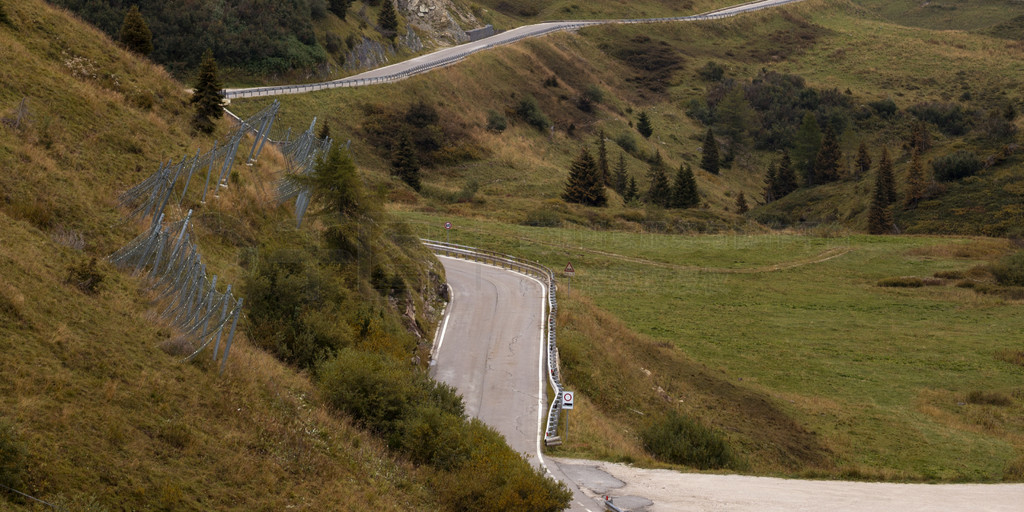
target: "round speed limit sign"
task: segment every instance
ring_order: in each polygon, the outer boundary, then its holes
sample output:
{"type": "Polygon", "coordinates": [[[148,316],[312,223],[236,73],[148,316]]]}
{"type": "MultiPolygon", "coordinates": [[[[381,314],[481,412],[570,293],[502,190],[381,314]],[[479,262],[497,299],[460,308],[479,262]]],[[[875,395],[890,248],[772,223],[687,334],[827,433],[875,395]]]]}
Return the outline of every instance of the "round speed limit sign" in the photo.
{"type": "Polygon", "coordinates": [[[565,391],[562,395],[562,409],[573,409],[574,392],[565,391]]]}

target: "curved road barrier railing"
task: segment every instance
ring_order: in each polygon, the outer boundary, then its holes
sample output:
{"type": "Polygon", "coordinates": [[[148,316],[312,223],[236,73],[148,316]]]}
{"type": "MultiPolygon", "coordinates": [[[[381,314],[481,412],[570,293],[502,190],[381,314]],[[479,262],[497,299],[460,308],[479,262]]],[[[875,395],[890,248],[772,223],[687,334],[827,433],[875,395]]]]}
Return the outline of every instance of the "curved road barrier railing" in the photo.
{"type": "Polygon", "coordinates": [[[424,239],[422,243],[436,254],[470,260],[492,265],[546,280],[548,295],[547,299],[548,307],[546,354],[547,372],[549,383],[555,394],[550,406],[547,418],[544,439],[546,445],[559,445],[561,441],[558,435],[559,420],[562,408],[562,399],[563,389],[560,378],[558,352],[556,341],[556,324],[557,312],[556,285],[554,273],[548,268],[538,263],[491,251],[460,245],[424,239]]]}
{"type": "MultiPolygon", "coordinates": [[[[543,36],[555,32],[577,30],[584,27],[607,24],[634,24],[702,21],[719,19],[796,2],[802,0],[762,0],[721,9],[698,15],[642,19],[586,20],[560,21],[546,22],[513,30],[526,30],[523,34],[508,38],[508,33],[503,33],[475,42],[465,43],[466,50],[444,57],[440,57],[412,67],[403,68],[409,61],[392,65],[401,68],[393,72],[372,76],[384,71],[387,67],[369,71],[347,78],[311,84],[274,86],[222,90],[224,97],[229,99],[262,97],[305,93],[345,87],[356,87],[395,82],[439,68],[448,66],[464,59],[471,54],[514,43],[527,38],[543,36]]],[[[441,49],[436,53],[449,52],[460,47],[441,49]]]]}

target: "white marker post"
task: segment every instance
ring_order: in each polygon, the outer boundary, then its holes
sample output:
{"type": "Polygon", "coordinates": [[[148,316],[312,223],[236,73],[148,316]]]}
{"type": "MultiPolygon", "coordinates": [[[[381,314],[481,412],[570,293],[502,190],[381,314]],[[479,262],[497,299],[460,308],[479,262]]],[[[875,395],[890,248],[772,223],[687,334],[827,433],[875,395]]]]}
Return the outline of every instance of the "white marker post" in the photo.
{"type": "Polygon", "coordinates": [[[562,391],[562,410],[566,410],[565,434],[564,432],[563,440],[567,440],[568,433],[569,427],[569,411],[573,409],[574,399],[574,393],[570,391],[562,391]]]}
{"type": "Polygon", "coordinates": [[[450,231],[452,228],[452,223],[450,222],[445,222],[445,225],[446,243],[450,243],[449,239],[449,235],[450,231]]]}
{"type": "Polygon", "coordinates": [[[567,276],[568,280],[567,291],[567,299],[571,293],[571,277],[574,276],[575,272],[574,268],[570,262],[568,262],[563,272],[567,276]]]}

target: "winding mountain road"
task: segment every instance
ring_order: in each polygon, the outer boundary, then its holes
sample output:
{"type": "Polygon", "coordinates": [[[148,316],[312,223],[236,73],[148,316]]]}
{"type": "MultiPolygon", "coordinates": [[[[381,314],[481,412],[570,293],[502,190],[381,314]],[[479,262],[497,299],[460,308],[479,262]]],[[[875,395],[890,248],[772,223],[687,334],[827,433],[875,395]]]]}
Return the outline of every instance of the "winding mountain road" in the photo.
{"type": "Polygon", "coordinates": [[[229,99],[273,96],[306,93],[335,88],[364,86],[397,81],[455,63],[474,53],[521,40],[560,31],[574,30],[588,26],[607,24],[628,24],[701,21],[722,18],[796,2],[802,0],[761,0],[696,15],[664,18],[599,20],[553,21],[518,27],[480,40],[443,49],[405,61],[364,72],[347,78],[320,83],[228,89],[223,90],[225,98],[229,99]]]}

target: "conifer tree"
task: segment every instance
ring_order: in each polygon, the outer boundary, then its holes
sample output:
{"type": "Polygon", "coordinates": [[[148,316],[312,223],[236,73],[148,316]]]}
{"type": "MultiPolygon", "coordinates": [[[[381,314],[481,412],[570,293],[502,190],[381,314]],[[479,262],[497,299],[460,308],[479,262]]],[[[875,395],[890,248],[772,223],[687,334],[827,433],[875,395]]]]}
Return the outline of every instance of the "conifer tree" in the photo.
{"type": "Polygon", "coordinates": [[[816,157],[813,172],[814,181],[813,184],[822,184],[832,182],[839,179],[839,168],[842,155],[835,133],[831,125],[827,125],[825,130],[823,139],[818,153],[816,157]]]}
{"type": "Polygon", "coordinates": [[[882,191],[881,197],[884,203],[884,207],[896,202],[896,195],[895,184],[892,165],[888,153],[887,149],[884,145],[882,152],[879,158],[878,182],[882,191]]]}
{"type": "Polygon", "coordinates": [[[736,204],[737,213],[741,215],[746,214],[749,210],[749,206],[742,191],[740,191],[737,197],[736,204]]]}
{"type": "Polygon", "coordinates": [[[813,185],[813,174],[815,161],[821,145],[821,130],[816,118],[813,113],[809,112],[804,116],[795,136],[792,159],[795,171],[803,176],[805,185],[813,185]]]}
{"type": "Polygon", "coordinates": [[[629,179],[629,183],[623,195],[624,202],[628,204],[633,201],[639,199],[639,193],[637,184],[635,178],[631,176],[629,179]]]}
{"type": "Polygon", "coordinates": [[[621,195],[625,196],[628,184],[628,178],[624,153],[620,152],[620,156],[613,178],[613,189],[621,195]]]}
{"type": "Polygon", "coordinates": [[[769,165],[765,175],[764,182],[763,196],[765,203],[769,203],[780,197],[777,194],[779,187],[778,173],[776,164],[772,161],[769,165]]]}
{"type": "Polygon", "coordinates": [[[208,134],[213,132],[215,127],[214,121],[223,115],[223,105],[222,86],[217,76],[217,64],[212,52],[209,48],[204,54],[199,69],[197,82],[193,90],[193,95],[190,101],[195,110],[191,123],[193,130],[208,134]]]}
{"type": "Polygon", "coordinates": [[[407,132],[402,132],[400,136],[391,161],[392,173],[418,192],[421,188],[419,172],[420,168],[411,139],[407,132]]]}
{"type": "Polygon", "coordinates": [[[294,179],[309,184],[314,192],[314,199],[323,204],[325,211],[344,217],[358,212],[362,207],[362,184],[355,166],[348,154],[339,144],[333,144],[329,152],[318,160],[316,167],[316,172],[308,175],[296,175],[294,179]]]}
{"type": "Polygon", "coordinates": [[[792,162],[788,152],[784,151],[779,165],[777,177],[778,181],[778,187],[776,190],[776,200],[796,190],[799,186],[798,180],[793,168],[792,162]]]}
{"type": "Polygon", "coordinates": [[[868,153],[865,142],[861,142],[858,149],[858,155],[856,161],[856,167],[857,177],[862,176],[870,170],[872,162],[870,155],[868,153]]]}
{"type": "Polygon", "coordinates": [[[124,47],[133,52],[147,57],[153,50],[153,46],[152,33],[141,13],[137,5],[133,5],[126,12],[120,29],[119,40],[124,47]]]}
{"type": "Polygon", "coordinates": [[[636,127],[638,131],[643,137],[648,138],[653,134],[653,127],[650,119],[648,115],[645,111],[641,111],[639,115],[636,127]]]}
{"type": "MultiPolygon", "coordinates": [[[[880,171],[876,176],[874,192],[868,215],[868,229],[870,234],[885,234],[891,232],[891,227],[893,223],[892,217],[888,207],[889,202],[883,175],[880,171]]],[[[887,158],[887,154],[883,151],[883,155],[887,158]]]]}
{"type": "Polygon", "coordinates": [[[920,151],[915,148],[912,155],[912,159],[907,178],[906,192],[904,200],[904,208],[911,208],[915,207],[919,201],[923,199],[926,191],[926,184],[923,167],[920,156],[920,151]]]}
{"type": "Polygon", "coordinates": [[[669,205],[674,208],[690,208],[699,205],[699,194],[694,176],[690,167],[681,165],[678,169],[672,189],[672,196],[669,205]]]}
{"type": "Polygon", "coordinates": [[[704,139],[702,157],[700,167],[706,171],[714,174],[718,174],[720,165],[718,147],[712,129],[709,128],[704,139]]]}
{"type": "Polygon", "coordinates": [[[397,14],[392,0],[383,0],[381,10],[378,16],[378,25],[382,32],[388,37],[393,40],[397,35],[399,23],[397,14]]]}
{"type": "Polygon", "coordinates": [[[341,19],[345,19],[347,11],[354,0],[330,0],[329,5],[329,10],[341,19]]]}
{"type": "Polygon", "coordinates": [[[600,179],[602,184],[606,186],[611,185],[611,175],[610,175],[605,138],[605,134],[602,128],[599,132],[597,162],[600,179]]]}
{"type": "Polygon", "coordinates": [[[582,204],[588,206],[605,206],[607,202],[603,184],[600,179],[597,164],[587,149],[583,148],[580,154],[571,165],[568,179],[562,197],[567,202],[582,204]]]}
{"type": "Polygon", "coordinates": [[[330,128],[328,123],[324,122],[318,132],[317,137],[322,140],[325,140],[330,137],[330,128]]]}
{"type": "Polygon", "coordinates": [[[665,170],[663,161],[659,152],[657,152],[649,170],[650,184],[647,195],[647,200],[650,204],[667,207],[671,196],[671,190],[665,170]]]}
{"type": "Polygon", "coordinates": [[[931,138],[926,123],[922,120],[918,120],[915,124],[912,130],[910,144],[911,148],[916,149],[923,153],[931,148],[931,138]]]}

